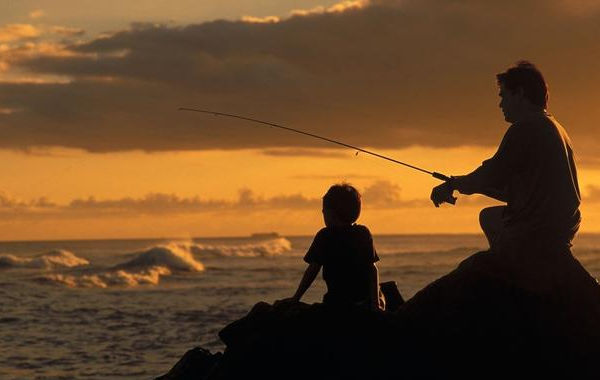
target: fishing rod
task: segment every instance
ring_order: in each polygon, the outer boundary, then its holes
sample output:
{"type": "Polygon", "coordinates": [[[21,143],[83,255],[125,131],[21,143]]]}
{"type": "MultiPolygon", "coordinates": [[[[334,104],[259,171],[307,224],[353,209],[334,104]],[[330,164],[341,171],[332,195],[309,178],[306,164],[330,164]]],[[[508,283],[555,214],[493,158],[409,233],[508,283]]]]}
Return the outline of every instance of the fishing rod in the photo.
{"type": "MultiPolygon", "coordinates": [[[[215,116],[221,116],[230,117],[265,125],[293,132],[315,138],[335,144],[358,151],[398,164],[405,166],[410,168],[430,175],[437,179],[444,181],[449,181],[451,178],[443,174],[437,172],[431,171],[394,159],[390,157],[355,146],[329,138],[321,136],[311,133],[270,122],[256,119],[239,115],[207,110],[192,108],[180,107],[178,111],[186,111],[203,113],[207,114],[211,114],[215,116]]],[[[449,203],[454,204],[457,198],[451,197],[448,201],[449,203]]]]}

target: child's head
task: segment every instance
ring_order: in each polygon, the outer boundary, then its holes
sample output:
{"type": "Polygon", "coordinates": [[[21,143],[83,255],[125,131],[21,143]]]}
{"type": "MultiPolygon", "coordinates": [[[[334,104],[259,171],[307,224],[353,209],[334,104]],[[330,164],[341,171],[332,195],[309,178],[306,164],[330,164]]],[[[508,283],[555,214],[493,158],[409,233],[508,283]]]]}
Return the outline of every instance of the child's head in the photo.
{"type": "Polygon", "coordinates": [[[361,197],[358,191],[352,186],[345,183],[332,185],[323,197],[323,212],[326,226],[335,225],[347,225],[354,223],[359,217],[361,209],[361,197]]]}

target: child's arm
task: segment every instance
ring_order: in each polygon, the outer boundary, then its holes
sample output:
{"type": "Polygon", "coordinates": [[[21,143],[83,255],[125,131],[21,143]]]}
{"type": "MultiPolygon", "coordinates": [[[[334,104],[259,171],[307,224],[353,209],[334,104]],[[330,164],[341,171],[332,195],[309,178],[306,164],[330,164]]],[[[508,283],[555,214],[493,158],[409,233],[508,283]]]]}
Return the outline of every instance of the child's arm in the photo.
{"type": "Polygon", "coordinates": [[[299,302],[301,298],[309,287],[310,287],[312,283],[318,274],[321,268],[321,264],[315,263],[310,263],[306,269],[303,276],[293,297],[292,296],[292,300],[299,302]]]}
{"type": "Polygon", "coordinates": [[[373,263],[370,272],[370,291],[371,309],[376,310],[381,309],[379,302],[379,280],[378,269],[375,263],[373,263]]]}

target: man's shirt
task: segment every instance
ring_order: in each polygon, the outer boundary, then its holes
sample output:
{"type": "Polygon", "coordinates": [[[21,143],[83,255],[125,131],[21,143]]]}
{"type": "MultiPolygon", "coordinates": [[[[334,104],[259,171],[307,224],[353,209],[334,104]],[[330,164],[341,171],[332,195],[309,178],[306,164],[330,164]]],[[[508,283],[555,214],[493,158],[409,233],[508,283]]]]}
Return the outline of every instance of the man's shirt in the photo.
{"type": "Polygon", "coordinates": [[[509,127],[495,155],[470,174],[456,178],[456,189],[463,194],[482,193],[508,203],[503,218],[505,228],[513,238],[519,238],[534,234],[549,234],[551,238],[570,242],[579,228],[580,220],[579,204],[581,200],[571,142],[565,130],[554,118],[542,112],[524,121],[518,122],[509,127]]]}

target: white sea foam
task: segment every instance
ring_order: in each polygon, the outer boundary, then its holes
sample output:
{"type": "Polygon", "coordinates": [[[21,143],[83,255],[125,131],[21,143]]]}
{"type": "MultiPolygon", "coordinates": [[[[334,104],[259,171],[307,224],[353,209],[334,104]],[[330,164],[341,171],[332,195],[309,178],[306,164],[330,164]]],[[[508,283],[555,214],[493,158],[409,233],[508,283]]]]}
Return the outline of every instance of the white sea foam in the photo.
{"type": "Polygon", "coordinates": [[[264,257],[279,256],[286,252],[291,251],[292,247],[291,242],[285,238],[281,237],[262,241],[236,245],[211,245],[185,242],[176,244],[199,256],[218,256],[241,257],[264,257]]]}
{"type": "Polygon", "coordinates": [[[160,281],[161,276],[171,275],[171,271],[168,268],[157,266],[142,270],[138,272],[128,272],[124,270],[107,271],[91,275],[78,275],[50,274],[43,276],[42,280],[61,284],[69,287],[78,288],[88,288],[93,287],[102,288],[106,288],[110,286],[121,286],[132,287],[140,285],[157,285],[160,281]]]}
{"type": "Polygon", "coordinates": [[[212,245],[189,242],[173,242],[163,245],[151,247],[135,254],[130,260],[107,269],[101,270],[95,273],[55,273],[43,275],[40,280],[75,288],[87,288],[91,287],[104,288],[114,286],[133,287],[141,285],[158,285],[162,277],[171,275],[178,272],[200,272],[204,270],[204,264],[193,257],[271,257],[280,255],[292,249],[290,241],[283,237],[241,244],[223,245],[212,245]]]}
{"type": "Polygon", "coordinates": [[[0,268],[19,268],[50,269],[63,267],[66,268],[88,265],[89,261],[77,256],[71,252],[64,250],[56,250],[32,257],[20,257],[9,254],[4,254],[0,255],[0,268]]]}
{"type": "Polygon", "coordinates": [[[158,285],[162,276],[168,276],[175,272],[199,272],[204,270],[204,265],[193,257],[191,252],[179,244],[172,243],[165,245],[152,247],[139,253],[131,260],[94,274],[63,274],[55,273],[42,276],[42,280],[61,284],[70,287],[93,287],[106,288],[112,286],[119,286],[132,287],[140,285],[158,285]]]}
{"type": "Polygon", "coordinates": [[[133,259],[125,263],[119,265],[115,268],[128,270],[145,269],[158,266],[167,268],[176,271],[184,271],[197,272],[205,269],[202,263],[194,259],[191,250],[185,244],[171,243],[166,245],[153,247],[141,252],[133,259]]]}

